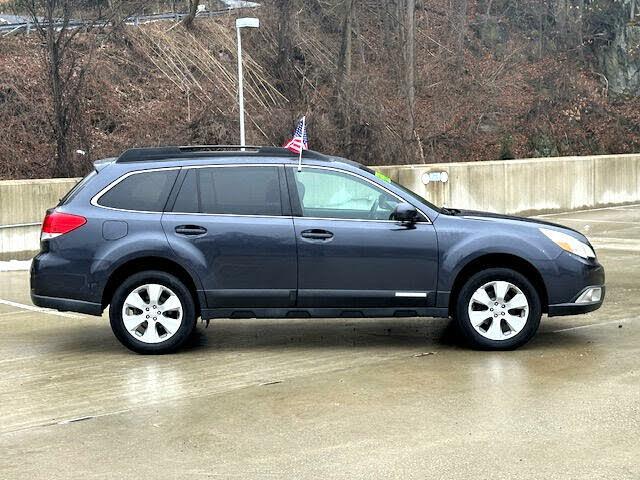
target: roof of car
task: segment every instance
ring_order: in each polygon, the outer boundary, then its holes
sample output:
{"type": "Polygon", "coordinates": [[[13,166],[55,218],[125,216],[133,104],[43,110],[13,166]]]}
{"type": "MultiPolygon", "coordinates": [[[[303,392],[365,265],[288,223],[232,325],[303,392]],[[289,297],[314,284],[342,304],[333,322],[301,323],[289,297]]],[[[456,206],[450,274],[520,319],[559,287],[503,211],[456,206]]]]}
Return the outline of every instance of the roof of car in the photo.
{"type": "MultiPolygon", "coordinates": [[[[297,155],[284,148],[257,146],[213,145],[194,145],[192,146],[173,146],[142,148],[133,148],[125,151],[117,158],[116,163],[130,163],[169,160],[186,159],[193,160],[201,158],[221,157],[230,156],[236,157],[277,156],[297,158],[297,155]]],[[[304,150],[304,158],[317,160],[334,161],[343,161],[344,159],[330,156],[311,150],[304,150]]]]}

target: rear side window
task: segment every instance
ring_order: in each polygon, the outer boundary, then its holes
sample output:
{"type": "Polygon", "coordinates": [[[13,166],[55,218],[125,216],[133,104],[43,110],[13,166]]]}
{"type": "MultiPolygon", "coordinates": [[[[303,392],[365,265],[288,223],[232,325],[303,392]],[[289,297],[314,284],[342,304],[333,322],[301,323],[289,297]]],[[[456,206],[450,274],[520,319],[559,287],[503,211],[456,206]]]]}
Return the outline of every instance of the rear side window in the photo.
{"type": "Polygon", "coordinates": [[[189,168],[173,208],[173,212],[188,213],[253,215],[282,216],[282,207],[278,167],[274,166],[232,166],[232,167],[189,168]]]}
{"type": "Polygon", "coordinates": [[[178,174],[178,169],[172,170],[164,170],[135,173],[125,178],[114,186],[100,197],[97,203],[101,206],[120,209],[149,212],[162,212],[166,203],[168,196],[178,174]]]}

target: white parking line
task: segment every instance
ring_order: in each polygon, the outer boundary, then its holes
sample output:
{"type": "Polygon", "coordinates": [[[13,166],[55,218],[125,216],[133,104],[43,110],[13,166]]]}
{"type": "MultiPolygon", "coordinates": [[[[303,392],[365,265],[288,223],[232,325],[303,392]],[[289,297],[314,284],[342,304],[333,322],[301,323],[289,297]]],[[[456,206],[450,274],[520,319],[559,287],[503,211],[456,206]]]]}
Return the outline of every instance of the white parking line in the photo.
{"type": "Polygon", "coordinates": [[[65,317],[70,318],[81,318],[81,316],[70,313],[60,312],[31,305],[23,304],[7,300],[0,299],[0,304],[8,305],[13,307],[45,314],[65,317]]]}
{"type": "Polygon", "coordinates": [[[560,220],[565,221],[571,221],[589,223],[605,223],[618,224],[631,225],[640,226],[640,221],[635,222],[619,221],[602,220],[586,219],[563,218],[560,220]]]}
{"type": "Polygon", "coordinates": [[[619,250],[623,251],[632,252],[640,251],[640,240],[606,237],[591,237],[591,242],[598,250],[600,249],[619,250]]]}
{"type": "Polygon", "coordinates": [[[595,327],[616,324],[626,323],[630,320],[626,319],[617,320],[613,321],[598,323],[583,325],[579,326],[560,329],[551,331],[552,333],[556,333],[568,331],[581,329],[595,327]]]}
{"type": "Polygon", "coordinates": [[[39,355],[30,355],[32,356],[20,357],[16,357],[4,359],[0,360],[0,364],[8,363],[13,362],[21,362],[34,359],[39,358],[39,355]]]}
{"type": "Polygon", "coordinates": [[[24,430],[42,427],[48,427],[56,425],[66,425],[71,423],[75,423],[80,421],[96,419],[98,418],[126,413],[131,411],[131,409],[124,409],[120,410],[114,411],[99,414],[87,415],[65,419],[57,421],[56,420],[46,421],[41,423],[19,427],[14,429],[4,431],[0,433],[0,435],[8,434],[24,430]]]}
{"type": "Polygon", "coordinates": [[[576,213],[579,213],[595,211],[612,210],[627,209],[635,207],[640,207],[640,203],[635,204],[631,204],[615,206],[608,207],[594,208],[578,210],[572,210],[564,212],[558,212],[532,216],[535,217],[546,217],[564,215],[576,213]]]}
{"type": "Polygon", "coordinates": [[[613,207],[614,208],[620,210],[631,210],[640,207],[640,204],[636,204],[638,203],[634,204],[624,204],[613,207]]]}
{"type": "Polygon", "coordinates": [[[24,310],[17,310],[15,311],[0,313],[0,317],[15,315],[29,313],[28,311],[24,310]]]}

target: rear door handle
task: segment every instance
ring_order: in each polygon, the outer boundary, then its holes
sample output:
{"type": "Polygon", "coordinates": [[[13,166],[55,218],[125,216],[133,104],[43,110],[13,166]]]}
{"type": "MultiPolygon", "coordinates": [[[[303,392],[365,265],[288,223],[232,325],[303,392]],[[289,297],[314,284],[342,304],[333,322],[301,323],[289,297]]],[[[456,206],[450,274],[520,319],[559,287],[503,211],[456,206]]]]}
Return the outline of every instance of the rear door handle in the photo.
{"type": "Polygon", "coordinates": [[[208,232],[207,231],[206,228],[200,226],[194,225],[182,225],[175,227],[175,232],[180,235],[193,236],[202,235],[208,232]]]}
{"type": "Polygon", "coordinates": [[[304,238],[319,240],[329,240],[334,236],[333,233],[326,230],[316,229],[312,229],[310,230],[306,230],[301,232],[301,236],[304,238]]]}

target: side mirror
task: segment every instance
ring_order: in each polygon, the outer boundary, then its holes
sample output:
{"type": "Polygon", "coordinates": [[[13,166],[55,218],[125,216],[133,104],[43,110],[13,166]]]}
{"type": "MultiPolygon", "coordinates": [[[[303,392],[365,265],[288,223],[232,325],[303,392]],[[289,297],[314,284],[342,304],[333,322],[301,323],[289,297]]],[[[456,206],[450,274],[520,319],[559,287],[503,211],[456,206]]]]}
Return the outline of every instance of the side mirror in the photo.
{"type": "Polygon", "coordinates": [[[399,203],[395,208],[392,214],[392,218],[395,220],[405,224],[413,224],[417,222],[418,218],[418,213],[415,207],[407,203],[399,203]]]}

